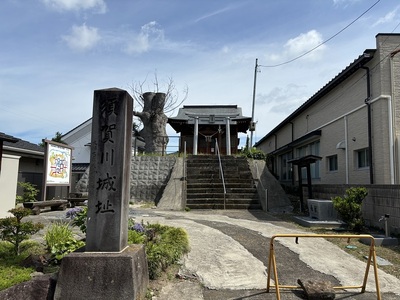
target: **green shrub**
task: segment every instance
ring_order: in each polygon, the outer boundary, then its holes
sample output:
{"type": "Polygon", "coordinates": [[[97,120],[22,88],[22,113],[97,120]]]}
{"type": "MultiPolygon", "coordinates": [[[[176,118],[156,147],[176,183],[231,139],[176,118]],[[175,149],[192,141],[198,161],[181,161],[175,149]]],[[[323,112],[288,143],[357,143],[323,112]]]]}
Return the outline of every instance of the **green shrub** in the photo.
{"type": "Polygon", "coordinates": [[[350,230],[359,231],[363,229],[364,225],[364,221],[362,215],[362,202],[368,194],[367,189],[362,187],[353,187],[346,190],[344,197],[339,196],[332,198],[334,208],[339,214],[342,220],[347,223],[350,230]]]}
{"type": "Polygon", "coordinates": [[[33,202],[37,200],[36,198],[39,192],[39,191],[34,184],[27,182],[18,182],[18,184],[23,190],[23,194],[22,196],[18,195],[16,197],[16,202],[18,203],[29,202],[33,202]]]}
{"type": "Polygon", "coordinates": [[[52,255],[53,261],[53,263],[58,264],[59,264],[63,257],[68,254],[77,250],[85,245],[85,242],[71,238],[70,239],[62,242],[57,243],[53,245],[50,251],[52,255]]]}
{"type": "Polygon", "coordinates": [[[71,219],[72,220],[71,225],[79,227],[82,232],[82,233],[86,233],[87,221],[87,208],[86,206],[84,207],[75,207],[67,211],[66,216],[66,217],[71,219]]]}
{"type": "Polygon", "coordinates": [[[73,239],[73,233],[68,223],[62,222],[55,222],[49,226],[44,236],[44,238],[48,251],[52,251],[50,250],[57,244],[61,244],[73,239]]]}
{"type": "Polygon", "coordinates": [[[241,155],[251,159],[258,160],[262,160],[266,161],[267,159],[267,155],[262,151],[255,148],[245,148],[241,153],[241,155]]]}
{"type": "Polygon", "coordinates": [[[132,230],[128,230],[128,243],[131,244],[145,244],[146,240],[146,238],[145,234],[137,232],[138,231],[132,230]]]}
{"type": "Polygon", "coordinates": [[[22,218],[30,215],[30,209],[26,209],[21,207],[9,210],[10,213],[14,215],[14,217],[9,217],[0,219],[0,238],[5,241],[9,242],[14,245],[14,254],[17,255],[20,253],[20,245],[22,241],[29,239],[30,236],[36,233],[43,228],[43,224],[39,223],[34,223],[31,221],[22,222],[22,218]]]}
{"type": "MultiPolygon", "coordinates": [[[[69,223],[61,222],[57,222],[50,225],[44,237],[48,251],[52,254],[52,263],[59,264],[63,257],[68,254],[77,250],[85,245],[85,242],[77,240],[74,238],[72,230],[69,223]]],[[[75,216],[74,222],[77,217],[75,216]]]]}
{"type": "Polygon", "coordinates": [[[189,251],[189,243],[186,231],[182,229],[159,224],[148,224],[146,225],[138,223],[131,223],[129,227],[128,236],[128,243],[135,243],[144,244],[148,263],[149,279],[157,279],[165,269],[179,260],[183,255],[189,251]]]}
{"type": "Polygon", "coordinates": [[[24,258],[29,256],[30,255],[44,255],[46,252],[46,250],[42,243],[39,242],[34,240],[28,239],[30,240],[24,240],[20,245],[20,256],[24,258]]]}
{"type": "Polygon", "coordinates": [[[152,225],[155,230],[155,238],[147,243],[146,247],[146,251],[148,263],[149,275],[150,279],[155,279],[169,266],[179,261],[180,258],[189,251],[189,246],[188,237],[186,231],[182,229],[156,224],[152,225]],[[157,231],[161,228],[161,232],[157,231]]]}

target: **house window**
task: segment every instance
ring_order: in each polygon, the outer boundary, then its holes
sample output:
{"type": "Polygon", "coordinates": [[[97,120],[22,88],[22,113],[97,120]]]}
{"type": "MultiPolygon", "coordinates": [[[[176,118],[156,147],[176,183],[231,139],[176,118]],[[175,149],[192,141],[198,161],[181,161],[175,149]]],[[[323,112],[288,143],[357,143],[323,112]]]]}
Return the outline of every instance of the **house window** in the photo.
{"type": "Polygon", "coordinates": [[[291,153],[287,153],[280,156],[280,180],[291,180],[292,178],[292,164],[287,162],[289,160],[292,158],[291,153]]]}
{"type": "Polygon", "coordinates": [[[357,166],[359,169],[363,168],[367,168],[370,166],[369,155],[369,150],[370,149],[367,148],[363,149],[356,151],[357,161],[357,166]]]}
{"type": "Polygon", "coordinates": [[[338,169],[338,160],[337,155],[335,155],[327,157],[328,163],[328,171],[333,172],[333,171],[337,171],[338,169]]]}

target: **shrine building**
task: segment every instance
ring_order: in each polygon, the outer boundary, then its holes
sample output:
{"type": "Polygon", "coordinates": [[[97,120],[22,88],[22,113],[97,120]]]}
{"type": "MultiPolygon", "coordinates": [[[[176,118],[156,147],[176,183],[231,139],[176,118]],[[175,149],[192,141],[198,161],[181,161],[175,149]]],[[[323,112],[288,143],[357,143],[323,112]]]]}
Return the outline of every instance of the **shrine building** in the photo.
{"type": "Polygon", "coordinates": [[[238,153],[239,140],[238,133],[245,133],[253,127],[251,117],[242,116],[242,109],[236,105],[184,105],[183,108],[180,108],[177,116],[168,118],[168,124],[178,133],[180,133],[179,152],[183,153],[186,145],[186,152],[190,154],[216,154],[216,141],[221,154],[231,155],[238,153]]]}

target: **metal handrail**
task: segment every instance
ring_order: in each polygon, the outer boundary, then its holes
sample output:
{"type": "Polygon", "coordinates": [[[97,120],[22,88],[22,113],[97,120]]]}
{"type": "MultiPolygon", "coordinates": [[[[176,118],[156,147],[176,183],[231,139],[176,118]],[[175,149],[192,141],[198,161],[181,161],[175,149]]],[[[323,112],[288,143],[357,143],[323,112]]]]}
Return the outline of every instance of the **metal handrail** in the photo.
{"type": "Polygon", "coordinates": [[[222,166],[220,153],[218,145],[218,141],[219,140],[215,139],[216,150],[217,156],[218,154],[219,164],[220,174],[222,181],[224,192],[224,211],[226,208],[226,188],[225,181],[224,177],[223,170],[222,166]]]}
{"type": "Polygon", "coordinates": [[[186,142],[185,140],[184,145],[183,162],[182,185],[182,202],[184,205],[183,209],[185,209],[187,204],[187,159],[186,146],[186,142]]]}

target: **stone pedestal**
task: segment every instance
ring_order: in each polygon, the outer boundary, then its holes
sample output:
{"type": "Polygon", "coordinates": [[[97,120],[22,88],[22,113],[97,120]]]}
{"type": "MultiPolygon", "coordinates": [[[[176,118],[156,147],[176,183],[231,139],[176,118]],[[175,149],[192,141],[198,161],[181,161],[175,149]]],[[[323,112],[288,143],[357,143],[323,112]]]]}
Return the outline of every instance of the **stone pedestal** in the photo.
{"type": "Polygon", "coordinates": [[[319,220],[336,220],[337,218],[337,213],[333,206],[333,201],[331,200],[309,199],[307,200],[309,213],[311,218],[319,220]]]}
{"type": "Polygon", "coordinates": [[[148,270],[145,252],[143,245],[132,245],[120,252],[78,252],[72,253],[63,258],[58,278],[54,299],[64,300],[69,299],[101,300],[102,299],[108,300],[115,299],[121,300],[128,299],[144,299],[146,294],[148,283],[148,270]]]}

